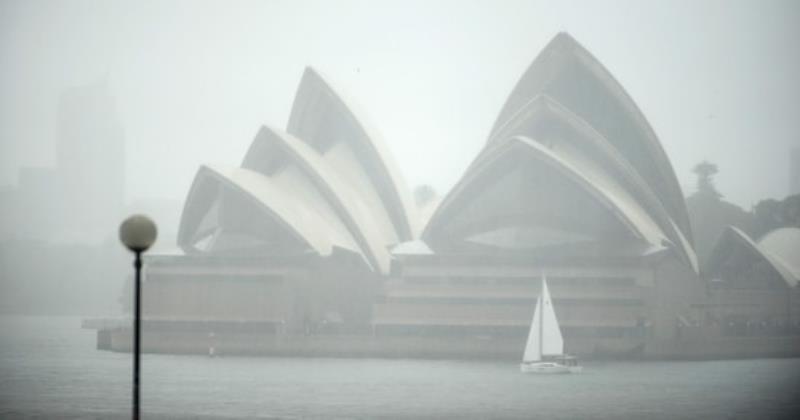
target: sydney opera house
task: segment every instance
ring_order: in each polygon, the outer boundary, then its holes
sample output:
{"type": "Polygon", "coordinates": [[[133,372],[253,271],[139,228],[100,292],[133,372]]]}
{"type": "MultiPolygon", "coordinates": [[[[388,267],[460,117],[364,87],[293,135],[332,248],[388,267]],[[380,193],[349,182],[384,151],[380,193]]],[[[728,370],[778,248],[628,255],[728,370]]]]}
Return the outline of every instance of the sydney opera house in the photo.
{"type": "MultiPolygon", "coordinates": [[[[154,351],[204,351],[205,345],[239,352],[431,355],[491,355],[516,357],[522,350],[542,278],[546,275],[568,350],[579,354],[669,352],[684,338],[723,330],[744,315],[732,301],[746,299],[753,314],[788,324],[797,320],[799,307],[792,312],[800,262],[771,257],[799,238],[766,238],[762,248],[733,229],[715,251],[712,276],[700,276],[685,200],[671,164],[651,126],[628,94],[598,60],[566,33],[553,38],[523,74],[505,102],[483,147],[453,188],[441,198],[418,207],[380,137],[327,81],[309,67],[302,76],[286,130],[262,126],[238,167],[201,166],[185,201],[178,239],[182,255],[152,255],[147,261],[144,291],[145,348],[154,351]],[[732,259],[769,275],[752,274],[729,263],[732,253],[749,255],[732,259]]],[[[101,330],[100,347],[121,348],[123,337],[101,330]]]]}

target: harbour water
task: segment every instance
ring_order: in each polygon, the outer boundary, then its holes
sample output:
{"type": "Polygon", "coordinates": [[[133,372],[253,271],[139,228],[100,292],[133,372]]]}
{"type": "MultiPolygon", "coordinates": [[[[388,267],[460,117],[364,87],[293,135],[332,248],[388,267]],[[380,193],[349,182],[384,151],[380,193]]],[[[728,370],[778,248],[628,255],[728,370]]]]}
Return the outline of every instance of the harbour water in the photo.
{"type": "MultiPolygon", "coordinates": [[[[587,362],[581,375],[541,376],[520,374],[516,364],[505,362],[420,360],[262,358],[143,355],[142,406],[143,418],[550,418],[563,419],[596,418],[620,419],[633,418],[659,419],[800,418],[800,359],[772,359],[692,362],[587,362]]],[[[127,418],[130,410],[131,354],[96,351],[94,331],[81,329],[79,317],[20,317],[0,316],[0,418],[127,418]]]]}

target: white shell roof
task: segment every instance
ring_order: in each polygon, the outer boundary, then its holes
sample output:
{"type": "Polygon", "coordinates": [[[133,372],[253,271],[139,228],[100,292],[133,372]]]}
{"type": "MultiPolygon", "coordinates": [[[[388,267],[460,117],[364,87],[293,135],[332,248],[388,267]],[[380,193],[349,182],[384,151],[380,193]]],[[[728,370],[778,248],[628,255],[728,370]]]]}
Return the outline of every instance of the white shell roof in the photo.
{"type": "Polygon", "coordinates": [[[422,235],[423,240],[434,243],[445,234],[436,232],[445,228],[450,217],[465,203],[463,195],[473,194],[471,184],[481,182],[482,172],[497,171],[487,166],[488,161],[508,152],[508,142],[525,144],[524,152],[532,156],[531,164],[546,164],[558,169],[559,175],[578,183],[585,193],[607,208],[632,235],[647,244],[648,249],[674,248],[678,256],[697,273],[699,267],[691,242],[691,234],[685,202],[673,170],[654,132],[636,105],[617,81],[594,57],[567,34],[559,33],[544,49],[525,72],[509,96],[496,121],[485,147],[431,218],[422,235]]]}
{"type": "MultiPolygon", "coordinates": [[[[429,243],[432,236],[436,236],[436,231],[450,220],[457,209],[465,194],[471,195],[472,186],[478,184],[484,173],[488,173],[500,165],[502,156],[525,156],[529,165],[546,165],[554,169],[564,177],[580,187],[600,205],[613,215],[631,235],[647,243],[652,247],[661,247],[664,237],[662,232],[644,210],[624,192],[615,187],[599,172],[588,170],[587,166],[578,168],[562,157],[548,149],[540,143],[524,137],[518,136],[507,140],[487,150],[471,165],[470,169],[441,204],[423,233],[422,239],[429,243]]],[[[472,200],[480,200],[480,197],[473,197],[472,200]]]]}
{"type": "Polygon", "coordinates": [[[646,181],[657,197],[661,200],[673,219],[687,238],[691,236],[688,214],[679,184],[669,161],[654,132],[634,102],[623,88],[598,60],[566,33],[559,33],[536,58],[520,79],[508,98],[495,123],[489,139],[489,143],[501,140],[504,126],[532,99],[543,93],[551,96],[592,125],[624,156],[646,181]],[[581,77],[580,89],[587,94],[579,98],[574,97],[574,92],[564,92],[563,87],[577,85],[570,77],[581,77]],[[589,99],[601,95],[594,107],[589,99]]]}
{"type": "Polygon", "coordinates": [[[684,233],[678,228],[666,209],[649,186],[632,166],[606,138],[583,119],[546,94],[539,94],[524,105],[497,131],[495,141],[491,142],[489,147],[502,143],[506,139],[519,135],[530,137],[549,145],[553,152],[572,164],[578,170],[588,173],[593,182],[603,183],[606,189],[614,190],[613,194],[626,202],[634,202],[648,213],[646,217],[656,222],[664,235],[677,249],[687,263],[697,272],[697,258],[684,233]],[[560,127],[561,131],[554,130],[554,127],[560,127]]]}
{"type": "MultiPolygon", "coordinates": [[[[219,183],[225,187],[241,192],[243,197],[250,199],[263,210],[265,217],[282,226],[300,242],[307,244],[310,249],[323,256],[331,255],[334,247],[357,251],[352,239],[343,234],[332,229],[330,224],[323,223],[323,218],[311,208],[298,201],[293,195],[274,183],[271,179],[257,172],[247,169],[204,165],[199,169],[187,201],[187,207],[192,206],[195,199],[202,199],[193,193],[198,190],[198,186],[204,183],[219,183]]],[[[183,217],[178,238],[186,238],[192,234],[184,227],[193,222],[183,217]]]]}
{"type": "Polygon", "coordinates": [[[415,239],[417,232],[416,209],[410,203],[407,190],[380,140],[358,120],[345,103],[313,69],[307,68],[298,88],[288,127],[289,134],[263,126],[253,142],[240,168],[201,167],[186,202],[178,243],[185,249],[193,249],[192,239],[202,235],[191,230],[199,228],[204,204],[211,208],[207,197],[199,197],[203,185],[218,183],[229,190],[238,191],[260,205],[265,215],[292,232],[298,241],[308,243],[310,249],[322,256],[331,255],[332,249],[336,247],[359,253],[373,270],[385,274],[389,272],[390,259],[389,248],[397,243],[415,239]]]}
{"type": "Polygon", "coordinates": [[[719,254],[718,248],[725,245],[725,241],[735,241],[743,245],[755,255],[767,262],[784,280],[789,287],[796,287],[800,281],[797,263],[797,251],[800,244],[800,229],[794,228],[779,229],[769,233],[758,243],[754,242],[746,233],[733,226],[729,226],[718,242],[713,255],[719,254]]]}
{"type": "Polygon", "coordinates": [[[358,186],[357,190],[367,204],[375,208],[373,217],[388,217],[399,242],[413,239],[418,231],[415,209],[410,199],[408,190],[385,145],[375,131],[355,116],[351,102],[346,102],[312,67],[307,67],[304,73],[297,92],[287,128],[288,132],[312,146],[350,183],[358,186]],[[332,153],[339,150],[339,154],[332,153]]]}
{"type": "MultiPolygon", "coordinates": [[[[698,269],[692,246],[685,203],[671,167],[653,131],[629,96],[607,71],[590,54],[566,34],[559,34],[533,62],[512,92],[498,118],[486,146],[461,179],[434,211],[421,237],[425,240],[446,224],[479,180],[486,178],[489,168],[509,153],[518,153],[532,165],[544,165],[559,179],[570,182],[573,199],[592,205],[597,216],[609,221],[610,233],[627,232],[635,249],[662,249],[666,244],[675,247],[693,269],[698,269]],[[568,88],[559,90],[556,85],[577,76],[612,108],[607,119],[620,127],[616,130],[570,97],[568,88]],[[553,139],[530,125],[541,120],[566,126],[573,134],[567,138],[553,139]],[[622,228],[614,228],[616,219],[622,228]]],[[[402,243],[395,251],[415,250],[419,209],[412,204],[409,193],[384,144],[367,125],[357,119],[351,108],[316,71],[307,67],[298,88],[287,129],[289,134],[265,127],[260,130],[240,168],[201,167],[187,199],[178,240],[184,246],[193,234],[189,230],[199,227],[197,211],[188,211],[198,200],[199,186],[215,183],[237,192],[258,205],[268,217],[319,255],[330,255],[335,247],[359,253],[374,270],[386,274],[390,263],[389,247],[402,243]]],[[[598,231],[596,220],[583,221],[590,232],[598,231]]]]}
{"type": "Polygon", "coordinates": [[[762,252],[770,256],[770,259],[782,268],[782,274],[795,287],[800,281],[800,228],[790,227],[773,230],[758,241],[758,246],[762,252]]]}
{"type": "Polygon", "coordinates": [[[390,258],[386,245],[390,239],[381,236],[369,208],[362,199],[314,149],[295,137],[272,128],[263,126],[254,140],[250,150],[244,160],[243,167],[256,166],[252,163],[270,160],[267,151],[279,149],[286,154],[285,159],[274,165],[297,165],[313,182],[314,186],[331,206],[357,243],[375,270],[388,274],[390,258]]]}

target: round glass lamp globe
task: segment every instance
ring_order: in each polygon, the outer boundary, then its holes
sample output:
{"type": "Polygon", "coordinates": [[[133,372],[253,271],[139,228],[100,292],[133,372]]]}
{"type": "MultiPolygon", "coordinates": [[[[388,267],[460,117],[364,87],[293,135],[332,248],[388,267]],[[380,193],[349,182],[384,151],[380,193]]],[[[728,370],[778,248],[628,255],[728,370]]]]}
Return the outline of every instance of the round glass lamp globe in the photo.
{"type": "Polygon", "coordinates": [[[122,243],[130,250],[136,252],[143,252],[150,248],[155,241],[157,236],[157,231],[156,226],[152,220],[146,216],[137,214],[129,217],[120,225],[119,232],[119,236],[122,243]]]}

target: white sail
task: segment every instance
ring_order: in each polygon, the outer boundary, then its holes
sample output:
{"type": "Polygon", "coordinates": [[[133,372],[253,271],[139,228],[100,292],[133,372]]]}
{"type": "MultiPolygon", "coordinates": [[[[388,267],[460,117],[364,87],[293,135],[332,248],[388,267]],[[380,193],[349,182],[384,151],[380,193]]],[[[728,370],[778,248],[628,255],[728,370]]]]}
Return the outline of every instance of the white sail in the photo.
{"type": "Polygon", "coordinates": [[[542,355],[562,355],[564,352],[564,344],[563,339],[551,299],[545,278],[542,279],[542,293],[540,301],[542,308],[542,319],[540,324],[542,329],[542,349],[541,351],[542,355]]]}
{"type": "Polygon", "coordinates": [[[555,313],[545,278],[543,276],[541,292],[537,300],[529,334],[520,368],[522,373],[540,373],[545,374],[554,373],[579,373],[583,368],[577,364],[577,359],[564,354],[564,343],[555,313]]]}
{"type": "Polygon", "coordinates": [[[533,316],[530,330],[523,357],[523,362],[532,362],[541,360],[541,350],[542,348],[540,340],[541,308],[540,302],[542,297],[538,297],[533,316]]]}

